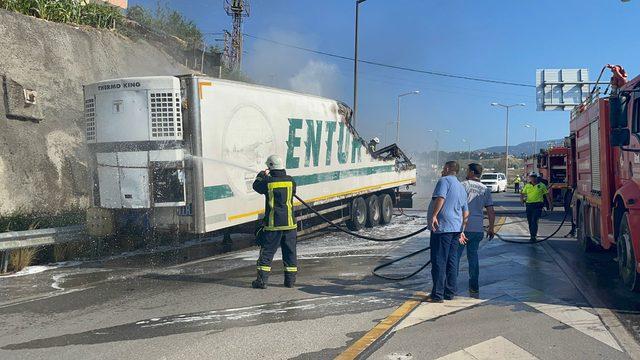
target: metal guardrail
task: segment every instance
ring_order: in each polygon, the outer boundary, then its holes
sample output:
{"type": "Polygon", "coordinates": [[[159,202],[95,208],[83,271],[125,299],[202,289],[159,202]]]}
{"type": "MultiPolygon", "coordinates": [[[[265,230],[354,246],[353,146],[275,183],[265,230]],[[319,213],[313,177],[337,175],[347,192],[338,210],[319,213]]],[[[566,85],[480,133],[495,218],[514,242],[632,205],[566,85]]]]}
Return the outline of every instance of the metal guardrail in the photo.
{"type": "Polygon", "coordinates": [[[0,273],[5,273],[7,270],[11,250],[23,248],[44,246],[78,241],[88,239],[85,232],[85,225],[74,225],[64,227],[8,232],[0,233],[0,273]]]}
{"type": "Polygon", "coordinates": [[[84,237],[86,237],[85,232],[85,225],[73,225],[71,226],[22,231],[8,232],[0,233],[0,251],[4,251],[22,248],[43,246],[78,241],[84,237]]]}

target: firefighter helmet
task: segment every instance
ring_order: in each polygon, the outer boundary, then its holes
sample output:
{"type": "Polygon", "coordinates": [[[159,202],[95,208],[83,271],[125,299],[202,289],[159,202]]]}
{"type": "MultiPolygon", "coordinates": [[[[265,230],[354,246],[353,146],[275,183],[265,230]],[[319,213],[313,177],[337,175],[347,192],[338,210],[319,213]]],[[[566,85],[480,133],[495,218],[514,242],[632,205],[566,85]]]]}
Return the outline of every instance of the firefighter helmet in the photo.
{"type": "Polygon", "coordinates": [[[265,164],[267,165],[270,170],[283,170],[285,169],[283,160],[279,155],[273,154],[268,157],[265,164]]]}

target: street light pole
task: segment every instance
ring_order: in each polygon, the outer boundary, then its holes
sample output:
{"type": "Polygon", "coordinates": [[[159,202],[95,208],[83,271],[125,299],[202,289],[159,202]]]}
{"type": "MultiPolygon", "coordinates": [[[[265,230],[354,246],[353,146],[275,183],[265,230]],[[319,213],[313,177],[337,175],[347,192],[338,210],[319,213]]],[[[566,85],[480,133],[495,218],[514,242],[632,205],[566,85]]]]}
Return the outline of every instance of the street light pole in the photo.
{"type": "MultiPolygon", "coordinates": [[[[435,144],[436,158],[435,163],[437,169],[439,165],[439,136],[440,132],[437,130],[435,131],[431,129],[428,130],[428,132],[435,132],[436,135],[435,140],[435,144]]],[[[442,132],[449,133],[450,133],[450,129],[446,129],[442,132]]]]}
{"type": "Polygon", "coordinates": [[[534,156],[537,150],[537,127],[534,126],[529,124],[525,124],[524,127],[528,128],[532,128],[534,131],[534,136],[533,153],[532,153],[534,156]]]}
{"type": "Polygon", "coordinates": [[[470,142],[466,139],[462,139],[462,142],[467,144],[468,150],[468,161],[470,164],[471,153],[470,146],[470,142]]]}
{"type": "Polygon", "coordinates": [[[356,123],[357,107],[357,84],[358,62],[358,32],[359,10],[359,4],[364,2],[367,0],[356,0],[355,11],[355,30],[354,53],[354,69],[353,92],[353,107],[351,124],[355,127],[356,123]]]}
{"type": "Polygon", "coordinates": [[[508,179],[508,163],[509,149],[508,145],[509,123],[509,111],[511,107],[520,106],[525,106],[525,104],[523,103],[514,104],[510,105],[506,105],[494,102],[495,103],[491,103],[491,106],[498,106],[506,109],[506,116],[505,139],[505,175],[508,179]]]}
{"type": "Polygon", "coordinates": [[[400,114],[400,98],[409,95],[417,95],[420,93],[417,89],[415,91],[404,93],[397,96],[397,110],[396,131],[396,144],[400,143],[399,142],[399,134],[400,114]]]}

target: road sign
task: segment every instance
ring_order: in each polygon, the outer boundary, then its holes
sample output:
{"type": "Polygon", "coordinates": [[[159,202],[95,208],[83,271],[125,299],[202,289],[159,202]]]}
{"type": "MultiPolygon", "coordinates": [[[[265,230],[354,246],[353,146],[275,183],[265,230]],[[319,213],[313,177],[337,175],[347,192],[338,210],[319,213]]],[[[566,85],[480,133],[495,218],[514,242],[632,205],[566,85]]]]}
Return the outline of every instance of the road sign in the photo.
{"type": "Polygon", "coordinates": [[[589,97],[590,86],[588,69],[536,69],[536,91],[537,111],[569,111],[579,105],[589,97]]]}

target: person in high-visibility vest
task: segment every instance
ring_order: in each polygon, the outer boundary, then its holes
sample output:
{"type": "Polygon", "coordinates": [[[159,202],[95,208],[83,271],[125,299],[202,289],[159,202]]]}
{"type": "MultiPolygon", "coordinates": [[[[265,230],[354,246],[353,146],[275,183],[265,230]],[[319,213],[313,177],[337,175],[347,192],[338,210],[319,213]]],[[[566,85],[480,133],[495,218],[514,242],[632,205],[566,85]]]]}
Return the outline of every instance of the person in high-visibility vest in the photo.
{"type": "Polygon", "coordinates": [[[252,288],[264,289],[267,287],[268,279],[271,269],[271,264],[278,247],[281,247],[284,267],[284,285],[289,288],[294,286],[298,269],[296,253],[297,225],[293,209],[293,197],[296,193],[296,184],[292,177],[287,175],[282,158],[277,155],[270,155],[266,162],[268,169],[259,173],[253,184],[253,188],[256,192],[265,195],[265,212],[262,226],[257,233],[257,242],[260,247],[260,253],[257,262],[257,279],[252,282],[252,288]]]}
{"type": "MultiPolygon", "coordinates": [[[[539,181],[539,177],[533,172],[529,177],[529,182],[523,188],[521,192],[521,202],[526,205],[526,212],[530,236],[530,241],[534,242],[537,240],[538,222],[541,216],[544,205],[544,200],[550,196],[547,187],[539,181]]],[[[548,199],[550,206],[550,210],[553,210],[552,202],[548,199]]]]}
{"type": "Polygon", "coordinates": [[[514,180],[514,184],[515,192],[516,194],[520,193],[520,187],[521,179],[519,175],[516,175],[515,179],[514,180]]]}

